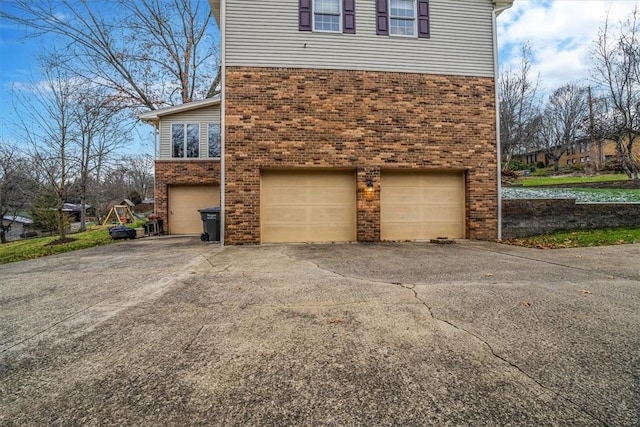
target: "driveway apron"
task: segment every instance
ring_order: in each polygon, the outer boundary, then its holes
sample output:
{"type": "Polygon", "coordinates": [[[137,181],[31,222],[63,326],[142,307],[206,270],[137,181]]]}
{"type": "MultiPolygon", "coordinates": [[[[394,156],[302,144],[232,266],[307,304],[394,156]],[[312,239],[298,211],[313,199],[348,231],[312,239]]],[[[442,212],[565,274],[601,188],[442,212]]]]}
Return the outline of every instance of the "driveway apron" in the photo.
{"type": "Polygon", "coordinates": [[[218,425],[222,426],[349,425],[455,426],[464,425],[595,425],[633,426],[639,424],[640,380],[640,245],[555,251],[532,250],[489,243],[461,241],[455,244],[403,243],[223,247],[186,238],[149,238],[0,267],[0,425],[218,425]]]}

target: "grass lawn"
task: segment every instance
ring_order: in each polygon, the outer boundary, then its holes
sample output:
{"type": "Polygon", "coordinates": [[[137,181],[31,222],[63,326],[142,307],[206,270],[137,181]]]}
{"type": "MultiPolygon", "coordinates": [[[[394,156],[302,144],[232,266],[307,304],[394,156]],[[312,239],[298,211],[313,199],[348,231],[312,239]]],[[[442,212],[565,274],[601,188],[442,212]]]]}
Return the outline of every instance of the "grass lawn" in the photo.
{"type": "Polygon", "coordinates": [[[114,242],[109,235],[107,227],[99,227],[85,232],[66,235],[69,241],[62,243],[57,242],[58,236],[29,239],[11,242],[0,245],[0,264],[32,259],[41,257],[51,255],[109,244],[114,242]]]}
{"type": "Polygon", "coordinates": [[[519,184],[525,187],[529,187],[559,184],[577,184],[591,182],[625,181],[629,178],[624,174],[600,174],[602,175],[587,176],[583,177],[577,176],[556,176],[542,177],[544,176],[537,177],[535,176],[523,177],[517,180],[516,184],[519,184]]]}
{"type": "Polygon", "coordinates": [[[581,231],[563,232],[545,235],[505,240],[503,243],[514,245],[543,249],[570,248],[575,247],[614,245],[623,244],[640,243],[640,228],[621,228],[619,229],[585,230],[581,231]]]}

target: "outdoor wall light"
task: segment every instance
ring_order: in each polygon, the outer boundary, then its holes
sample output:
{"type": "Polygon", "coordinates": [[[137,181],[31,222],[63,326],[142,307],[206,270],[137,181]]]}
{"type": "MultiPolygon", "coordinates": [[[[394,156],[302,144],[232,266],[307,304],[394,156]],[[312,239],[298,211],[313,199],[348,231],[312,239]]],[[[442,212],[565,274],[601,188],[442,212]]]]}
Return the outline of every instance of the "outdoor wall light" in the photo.
{"type": "Polygon", "coordinates": [[[366,181],[366,191],[370,193],[374,191],[374,188],[373,183],[371,179],[370,179],[366,181]]]}

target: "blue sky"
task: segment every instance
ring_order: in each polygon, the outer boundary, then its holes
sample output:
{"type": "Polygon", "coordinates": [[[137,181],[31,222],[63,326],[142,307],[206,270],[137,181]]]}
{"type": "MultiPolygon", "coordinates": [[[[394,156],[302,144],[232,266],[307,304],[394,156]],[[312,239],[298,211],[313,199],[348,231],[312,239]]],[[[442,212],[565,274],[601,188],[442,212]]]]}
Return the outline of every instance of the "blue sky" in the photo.
{"type": "Polygon", "coordinates": [[[516,0],[513,7],[502,13],[498,19],[498,35],[501,67],[517,67],[521,46],[529,41],[533,50],[532,72],[540,77],[541,90],[549,92],[569,82],[589,82],[591,63],[589,51],[608,13],[610,23],[617,23],[630,16],[635,6],[640,7],[640,1],[634,0],[601,1],[597,0],[555,0],[551,1],[531,0],[516,0]]]}
{"type": "MultiPolygon", "coordinates": [[[[501,14],[498,19],[498,31],[501,67],[517,66],[520,50],[523,43],[530,42],[533,50],[533,72],[540,75],[542,90],[549,91],[571,81],[587,81],[590,67],[589,50],[608,12],[612,23],[629,16],[635,5],[640,7],[640,0],[619,0],[613,1],[601,0],[515,0],[514,6],[501,14]]],[[[12,130],[9,123],[15,118],[12,105],[10,89],[12,85],[26,84],[37,79],[37,53],[41,47],[52,41],[44,39],[24,39],[26,33],[22,29],[0,21],[0,139],[12,139],[12,130]]]]}

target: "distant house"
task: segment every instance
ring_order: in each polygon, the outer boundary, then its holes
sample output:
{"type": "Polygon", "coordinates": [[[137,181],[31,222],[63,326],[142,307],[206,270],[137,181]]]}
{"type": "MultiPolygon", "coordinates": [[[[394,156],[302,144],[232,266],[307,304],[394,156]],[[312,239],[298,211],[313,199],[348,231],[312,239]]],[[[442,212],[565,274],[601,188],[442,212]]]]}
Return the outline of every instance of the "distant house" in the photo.
{"type": "MultiPolygon", "coordinates": [[[[581,138],[568,146],[561,156],[558,162],[560,167],[584,166],[588,165],[601,167],[611,162],[615,162],[618,158],[618,154],[615,140],[607,139],[601,143],[593,142],[588,138],[581,138]]],[[[539,162],[549,167],[554,162],[546,157],[544,150],[531,150],[513,158],[527,165],[537,165],[539,162]]],[[[636,137],[634,141],[634,155],[640,162],[640,137],[636,137]]]]}
{"type": "Polygon", "coordinates": [[[491,240],[498,238],[498,168],[496,92],[496,15],[513,4],[513,0],[209,0],[221,32],[221,96],[142,114],[139,118],[156,126],[158,139],[155,198],[157,214],[163,218],[170,234],[200,233],[202,226],[197,209],[220,205],[224,244],[252,244],[286,242],[363,242],[420,240],[441,237],[491,240]]]}
{"type": "Polygon", "coordinates": [[[7,240],[17,240],[21,238],[34,236],[38,234],[32,229],[33,221],[29,218],[18,216],[7,215],[2,218],[3,226],[11,226],[6,236],[7,240]]]}
{"type": "MultiPolygon", "coordinates": [[[[64,203],[63,206],[62,211],[70,216],[72,222],[78,222],[81,220],[82,204],[64,203]]],[[[90,204],[85,204],[85,213],[89,215],[94,215],[94,209],[90,204]]]]}

